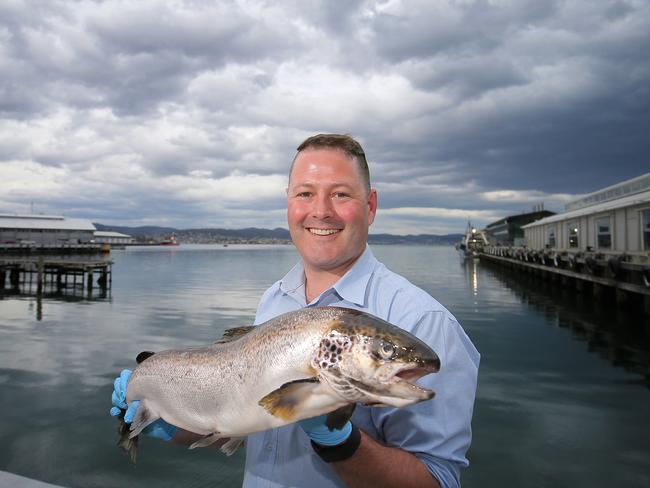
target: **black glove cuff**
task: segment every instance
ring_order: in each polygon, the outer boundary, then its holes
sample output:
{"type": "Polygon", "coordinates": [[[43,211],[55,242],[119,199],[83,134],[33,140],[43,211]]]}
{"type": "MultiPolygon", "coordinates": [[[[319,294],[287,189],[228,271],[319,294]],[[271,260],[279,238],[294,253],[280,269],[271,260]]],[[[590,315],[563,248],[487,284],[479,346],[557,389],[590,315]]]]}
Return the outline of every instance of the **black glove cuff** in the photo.
{"type": "Polygon", "coordinates": [[[353,423],[351,433],[347,440],[340,444],[335,446],[323,446],[311,441],[311,444],[314,451],[324,462],[328,463],[342,461],[347,459],[354,455],[360,444],[361,440],[361,435],[359,430],[353,423]]]}

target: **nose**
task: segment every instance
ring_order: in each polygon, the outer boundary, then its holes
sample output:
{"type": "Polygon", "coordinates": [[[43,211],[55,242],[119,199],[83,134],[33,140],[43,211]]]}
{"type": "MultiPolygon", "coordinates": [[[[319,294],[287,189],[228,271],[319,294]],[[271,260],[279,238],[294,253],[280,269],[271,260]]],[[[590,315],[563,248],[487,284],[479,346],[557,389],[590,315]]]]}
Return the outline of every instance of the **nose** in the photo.
{"type": "Polygon", "coordinates": [[[319,194],[314,200],[314,204],[312,208],[312,217],[319,219],[324,219],[332,216],[334,212],[331,199],[330,199],[329,195],[323,194],[319,194]]]}

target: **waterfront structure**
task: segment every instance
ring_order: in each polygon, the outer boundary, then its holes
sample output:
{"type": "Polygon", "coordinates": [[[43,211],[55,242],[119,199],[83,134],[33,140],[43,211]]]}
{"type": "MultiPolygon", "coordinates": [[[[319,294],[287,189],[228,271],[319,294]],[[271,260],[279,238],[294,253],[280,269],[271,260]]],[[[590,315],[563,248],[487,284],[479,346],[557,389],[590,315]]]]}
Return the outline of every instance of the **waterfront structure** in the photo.
{"type": "Polygon", "coordinates": [[[134,238],[126,234],[110,231],[94,231],[94,239],[95,243],[102,244],[125,245],[134,243],[134,238]]]}
{"type": "Polygon", "coordinates": [[[565,212],[544,218],[523,226],[525,237],[525,246],[491,246],[484,249],[481,258],[525,272],[536,273],[554,280],[560,280],[563,286],[575,286],[579,291],[591,286],[595,296],[600,297],[604,289],[615,290],[617,300],[622,304],[628,304],[631,297],[643,297],[644,310],[650,316],[650,172],[587,195],[566,205],[565,212]]]}
{"type": "Polygon", "coordinates": [[[566,205],[565,212],[550,216],[523,226],[526,246],[531,249],[544,249],[570,253],[591,252],[607,255],[625,255],[641,258],[641,262],[647,262],[650,254],[650,172],[643,175],[591,193],[566,205]]]}
{"type": "Polygon", "coordinates": [[[0,294],[7,293],[13,293],[42,296],[43,294],[66,295],[84,294],[84,290],[90,298],[96,285],[100,290],[102,295],[106,295],[111,286],[112,280],[112,260],[105,258],[101,258],[48,256],[40,254],[35,256],[11,255],[0,255],[0,294]]]}
{"type": "Polygon", "coordinates": [[[556,214],[553,212],[542,208],[532,212],[509,216],[487,225],[485,229],[492,241],[497,243],[497,245],[506,245],[523,246],[525,237],[523,226],[530,223],[556,214]]]}
{"type": "Polygon", "coordinates": [[[28,215],[0,214],[0,245],[11,245],[45,247],[53,247],[72,244],[90,244],[94,237],[95,227],[90,221],[83,219],[72,219],[61,216],[47,215],[28,215]]]}

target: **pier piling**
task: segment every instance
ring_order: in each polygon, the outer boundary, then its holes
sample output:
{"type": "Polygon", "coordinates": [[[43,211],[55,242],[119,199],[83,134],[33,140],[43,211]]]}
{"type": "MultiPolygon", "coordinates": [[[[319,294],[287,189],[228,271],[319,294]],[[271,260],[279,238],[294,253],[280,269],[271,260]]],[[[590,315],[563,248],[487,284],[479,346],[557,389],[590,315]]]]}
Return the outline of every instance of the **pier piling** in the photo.
{"type": "Polygon", "coordinates": [[[0,290],[6,290],[7,275],[12,292],[41,295],[45,293],[52,293],[61,294],[67,292],[72,294],[87,293],[88,297],[92,296],[95,285],[101,289],[102,296],[106,296],[107,292],[111,285],[111,269],[112,261],[105,259],[71,258],[67,257],[33,256],[28,257],[20,256],[0,256],[0,290]],[[81,277],[81,288],[78,287],[78,276],[81,277]]]}

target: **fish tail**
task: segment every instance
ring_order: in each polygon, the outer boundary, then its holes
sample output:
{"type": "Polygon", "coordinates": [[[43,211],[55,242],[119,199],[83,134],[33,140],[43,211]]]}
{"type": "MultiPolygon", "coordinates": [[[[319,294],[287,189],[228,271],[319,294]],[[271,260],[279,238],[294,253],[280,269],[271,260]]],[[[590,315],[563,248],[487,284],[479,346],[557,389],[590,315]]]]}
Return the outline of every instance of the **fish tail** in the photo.
{"type": "Polygon", "coordinates": [[[134,465],[136,463],[138,436],[130,437],[130,425],[124,421],[124,416],[127,410],[121,409],[118,419],[119,423],[118,428],[119,439],[117,445],[129,453],[131,461],[134,465]]]}

